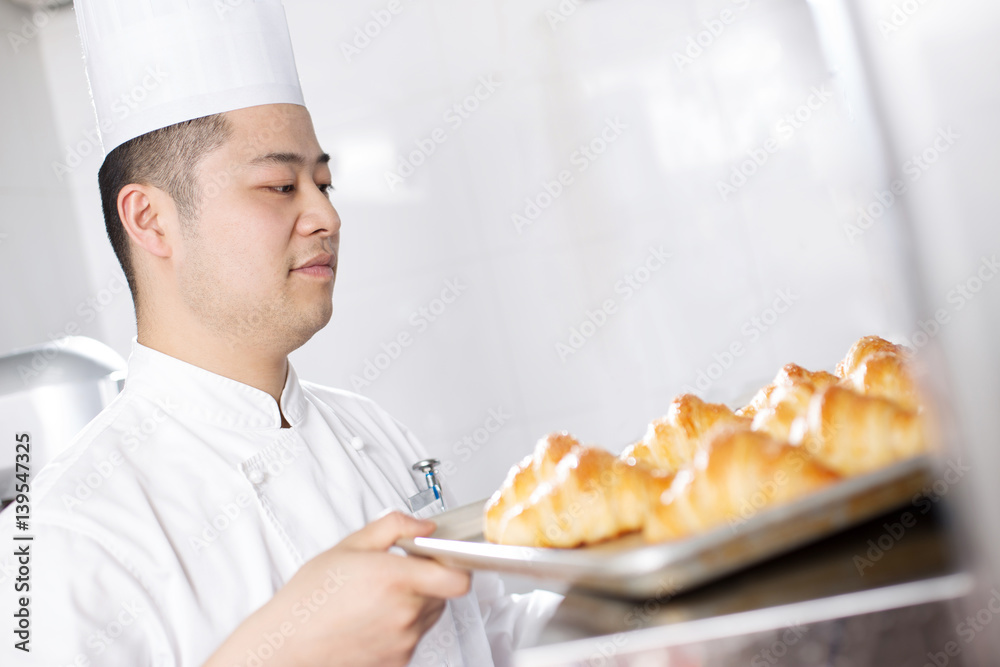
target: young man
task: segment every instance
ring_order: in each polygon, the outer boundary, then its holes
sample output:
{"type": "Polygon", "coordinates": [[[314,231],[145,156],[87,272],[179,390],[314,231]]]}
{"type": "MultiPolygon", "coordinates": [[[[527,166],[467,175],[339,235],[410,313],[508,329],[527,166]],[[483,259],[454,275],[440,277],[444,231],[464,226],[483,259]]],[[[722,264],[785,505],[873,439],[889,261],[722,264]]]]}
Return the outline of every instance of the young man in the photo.
{"type": "MultiPolygon", "coordinates": [[[[530,638],[559,598],[548,594],[505,598],[497,577],[464,572],[388,551],[399,537],[428,535],[434,524],[405,515],[406,500],[424,486],[409,465],[427,456],[409,432],[368,399],[299,381],[286,357],[330,321],[341,221],[329,200],[330,172],[300,95],[279,0],[227,4],[184,0],[144,3],[76,0],[90,79],[108,153],[99,176],[108,233],[134,293],[138,328],[124,391],[33,483],[29,586],[14,596],[12,611],[30,609],[26,644],[2,647],[12,664],[175,666],[504,665],[516,644],[530,638]],[[107,123],[116,91],[150,67],[163,69],[168,85],[120,122],[107,123]]],[[[12,511],[0,517],[2,539],[16,535],[12,511]]]]}

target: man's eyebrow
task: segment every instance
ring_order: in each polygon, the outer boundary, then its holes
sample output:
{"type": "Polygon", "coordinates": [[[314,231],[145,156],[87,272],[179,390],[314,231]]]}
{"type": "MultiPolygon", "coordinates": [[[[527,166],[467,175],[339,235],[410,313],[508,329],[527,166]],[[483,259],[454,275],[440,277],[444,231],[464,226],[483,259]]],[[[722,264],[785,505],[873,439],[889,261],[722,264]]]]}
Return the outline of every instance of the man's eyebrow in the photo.
{"type": "MultiPolygon", "coordinates": [[[[272,152],[253,158],[250,162],[251,165],[284,165],[289,164],[295,166],[306,166],[308,162],[305,156],[297,153],[281,152],[272,152]]],[[[316,164],[328,164],[332,157],[326,153],[322,153],[316,160],[316,164]]]]}

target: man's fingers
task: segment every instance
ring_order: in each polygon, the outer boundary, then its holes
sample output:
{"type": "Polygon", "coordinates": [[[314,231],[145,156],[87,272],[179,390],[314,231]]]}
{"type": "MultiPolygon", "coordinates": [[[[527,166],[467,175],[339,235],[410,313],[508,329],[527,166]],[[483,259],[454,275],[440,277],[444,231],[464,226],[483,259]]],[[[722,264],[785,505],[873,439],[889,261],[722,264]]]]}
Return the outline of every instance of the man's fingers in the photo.
{"type": "Polygon", "coordinates": [[[392,512],[369,524],[360,530],[348,536],[342,540],[341,544],[351,549],[385,551],[401,538],[410,538],[429,535],[435,530],[434,522],[414,518],[398,512],[392,512]]]}

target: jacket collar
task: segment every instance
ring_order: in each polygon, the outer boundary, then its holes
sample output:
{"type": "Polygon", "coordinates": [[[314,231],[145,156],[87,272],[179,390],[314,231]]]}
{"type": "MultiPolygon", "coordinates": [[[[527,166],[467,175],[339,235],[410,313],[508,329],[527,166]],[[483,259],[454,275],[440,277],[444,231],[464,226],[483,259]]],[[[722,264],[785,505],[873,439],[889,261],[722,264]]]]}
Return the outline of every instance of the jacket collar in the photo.
{"type": "Polygon", "coordinates": [[[181,415],[226,428],[245,429],[281,429],[281,412],[293,427],[304,418],[306,405],[301,385],[293,368],[289,362],[286,380],[280,399],[281,411],[272,397],[264,391],[211,372],[140,344],[133,338],[124,391],[139,394],[157,403],[169,414],[181,415]]]}

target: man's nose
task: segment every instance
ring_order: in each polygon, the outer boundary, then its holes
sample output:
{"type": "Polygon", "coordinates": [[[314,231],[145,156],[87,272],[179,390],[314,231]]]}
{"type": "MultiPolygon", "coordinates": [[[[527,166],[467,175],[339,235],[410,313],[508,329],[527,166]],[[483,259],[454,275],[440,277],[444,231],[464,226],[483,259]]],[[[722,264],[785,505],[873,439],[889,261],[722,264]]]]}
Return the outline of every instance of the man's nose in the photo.
{"type": "Polygon", "coordinates": [[[310,193],[306,200],[305,207],[300,216],[298,223],[299,233],[305,236],[316,235],[330,236],[340,233],[341,221],[338,213],[327,197],[317,188],[314,193],[310,193]]]}

